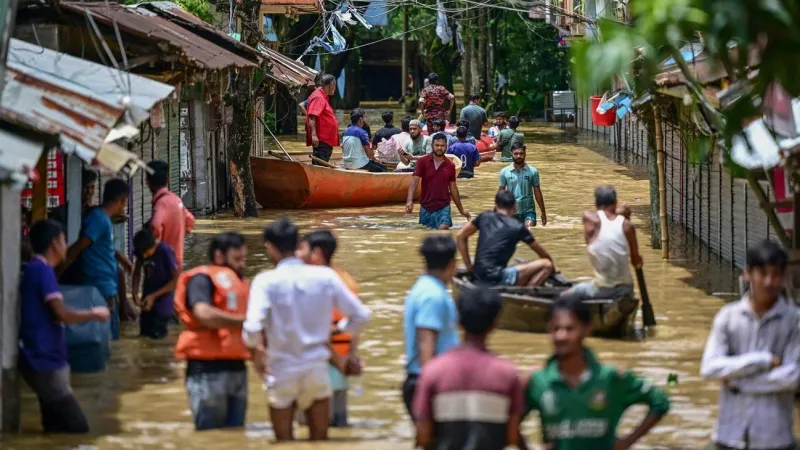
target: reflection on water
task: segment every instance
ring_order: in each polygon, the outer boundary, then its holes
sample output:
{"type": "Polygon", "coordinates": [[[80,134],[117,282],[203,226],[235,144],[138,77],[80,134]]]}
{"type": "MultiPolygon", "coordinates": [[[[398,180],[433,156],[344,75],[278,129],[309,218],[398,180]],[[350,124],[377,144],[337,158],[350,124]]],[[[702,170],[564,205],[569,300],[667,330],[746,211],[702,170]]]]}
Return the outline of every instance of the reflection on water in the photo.
{"type": "MultiPolygon", "coordinates": [[[[263,224],[283,213],[290,214],[305,231],[320,227],[334,228],[340,239],[340,249],[334,262],[350,271],[360,281],[362,297],[374,314],[361,346],[367,364],[363,397],[350,399],[352,429],[332,431],[333,443],[321,445],[298,444],[291,449],[409,449],[412,429],[403,409],[399,389],[404,377],[402,341],[402,304],[405,293],[423,269],[416,248],[426,232],[418,227],[416,215],[405,215],[401,204],[393,206],[320,211],[260,211],[260,218],[241,221],[226,215],[199,221],[186,251],[187,264],[203,263],[210,235],[225,230],[239,230],[246,235],[250,250],[249,275],[269,266],[259,238],[263,224]]],[[[172,359],[177,326],[164,343],[136,339],[136,326],[127,326],[122,341],[112,344],[113,357],[108,371],[102,375],[74,375],[74,386],[95,434],[89,437],[40,437],[36,400],[27,389],[23,394],[23,436],[4,438],[3,448],[72,448],[81,444],[99,448],[263,448],[272,435],[261,385],[251,373],[247,430],[194,433],[183,384],[183,366],[172,359]]],[[[647,229],[640,232],[649,290],[659,323],[656,335],[642,341],[590,340],[602,360],[649,375],[657,385],[664,386],[670,373],[677,373],[681,384],[668,387],[673,406],[670,414],[638,448],[698,449],[709,438],[716,408],[717,386],[699,379],[699,362],[710,322],[724,300],[708,293],[733,291],[730,268],[696,249],[697,244],[677,232],[673,233],[676,262],[662,263],[659,251],[649,249],[647,229]]],[[[592,207],[594,187],[602,182],[616,185],[621,200],[634,205],[636,223],[646,228],[649,194],[645,172],[614,163],[612,150],[592,136],[578,136],[547,128],[527,128],[528,161],[539,169],[550,224],[533,230],[566,275],[576,277],[591,273],[582,243],[581,211],[592,207]]],[[[547,336],[499,331],[491,339],[491,348],[513,360],[524,373],[540,366],[548,355],[550,347],[547,336]]],[[[466,208],[475,214],[492,206],[500,163],[482,164],[474,179],[458,182],[466,208]]],[[[646,411],[639,406],[627,414],[622,426],[629,430],[646,411]]],[[[530,439],[538,440],[536,420],[527,420],[523,430],[530,439]]],[[[529,258],[529,250],[520,249],[517,256],[529,258]]],[[[286,145],[297,150],[302,144],[292,142],[286,145]]],[[[465,220],[455,215],[456,227],[465,220]]],[[[305,428],[300,428],[299,437],[305,436],[305,428]]]]}

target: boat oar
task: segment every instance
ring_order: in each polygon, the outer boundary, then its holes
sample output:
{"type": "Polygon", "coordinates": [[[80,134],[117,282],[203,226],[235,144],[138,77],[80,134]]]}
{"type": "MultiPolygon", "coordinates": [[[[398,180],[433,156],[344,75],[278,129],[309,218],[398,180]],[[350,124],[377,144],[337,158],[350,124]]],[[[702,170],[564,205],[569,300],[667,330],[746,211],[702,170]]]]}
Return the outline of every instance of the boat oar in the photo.
{"type": "Polygon", "coordinates": [[[280,142],[271,131],[262,118],[258,116],[255,117],[261,122],[262,126],[266,129],[276,142],[281,149],[289,159],[291,161],[293,161],[292,157],[282,145],[280,142]]]}
{"type": "Polygon", "coordinates": [[[338,169],[336,166],[328,162],[313,155],[309,155],[311,159],[321,165],[329,168],[338,169]]]}
{"type": "Polygon", "coordinates": [[[272,151],[273,150],[268,150],[268,154],[272,156],[285,161],[287,160],[285,155],[272,151]]]}
{"type": "Polygon", "coordinates": [[[641,297],[642,303],[641,310],[642,308],[643,323],[645,327],[649,327],[656,326],[656,321],[653,308],[648,294],[643,271],[641,267],[636,268],[636,274],[641,297]]]}

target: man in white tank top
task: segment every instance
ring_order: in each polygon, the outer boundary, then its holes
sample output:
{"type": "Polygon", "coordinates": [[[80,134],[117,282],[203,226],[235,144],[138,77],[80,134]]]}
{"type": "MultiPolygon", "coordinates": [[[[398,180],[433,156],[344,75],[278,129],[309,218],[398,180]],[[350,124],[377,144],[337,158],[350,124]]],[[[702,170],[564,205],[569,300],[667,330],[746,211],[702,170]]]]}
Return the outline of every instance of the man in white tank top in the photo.
{"type": "Polygon", "coordinates": [[[574,301],[598,298],[619,298],[633,295],[633,278],[629,262],[635,267],[641,267],[642,259],[639,252],[635,229],[630,219],[630,209],[626,206],[618,206],[616,189],[608,184],[597,187],[595,193],[596,211],[586,211],[583,218],[584,226],[584,235],[590,260],[595,274],[591,281],[577,284],[563,293],[561,297],[574,301]]]}

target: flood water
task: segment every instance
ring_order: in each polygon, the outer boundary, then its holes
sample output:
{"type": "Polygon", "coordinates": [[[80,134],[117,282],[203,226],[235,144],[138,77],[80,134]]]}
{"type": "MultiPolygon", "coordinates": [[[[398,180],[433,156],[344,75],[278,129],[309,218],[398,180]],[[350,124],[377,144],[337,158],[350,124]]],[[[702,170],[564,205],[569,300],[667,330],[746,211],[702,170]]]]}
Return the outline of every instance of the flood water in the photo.
{"type": "MultiPolygon", "coordinates": [[[[588,342],[603,361],[640,372],[668,391],[672,401],[672,412],[636,447],[643,449],[695,449],[707,444],[715,416],[718,386],[699,378],[699,362],[711,321],[732,288],[730,267],[700,251],[694,241],[674,232],[675,260],[665,263],[649,245],[649,190],[645,170],[614,162],[613,150],[596,137],[563,132],[553,128],[527,127],[528,162],[538,168],[548,213],[548,226],[534,228],[534,234],[548,249],[563,273],[574,278],[591,274],[582,238],[581,213],[593,206],[593,189],[602,182],[617,186],[620,200],[633,206],[650,294],[659,324],[655,334],[644,339],[623,341],[592,339],[588,342]],[[678,374],[679,385],[666,386],[669,373],[678,374]]],[[[250,250],[249,276],[269,267],[260,236],[264,224],[282,214],[288,214],[306,231],[322,227],[334,229],[341,243],[334,264],[349,270],[360,282],[363,301],[372,309],[373,318],[362,339],[361,352],[368,366],[363,381],[364,395],[350,400],[351,429],[332,429],[333,442],[319,445],[293,444],[290,449],[411,449],[412,428],[403,407],[399,390],[404,378],[402,322],[404,295],[424,269],[416,248],[428,232],[417,226],[417,215],[405,215],[402,205],[381,207],[309,211],[261,211],[257,219],[238,220],[226,214],[200,220],[186,247],[187,265],[204,263],[209,237],[223,230],[236,230],[246,234],[250,250]]],[[[36,399],[28,389],[23,390],[23,435],[3,437],[3,449],[62,448],[132,448],[221,449],[264,448],[272,439],[265,396],[260,383],[251,371],[247,430],[194,432],[183,383],[183,365],[173,360],[173,347],[179,327],[175,326],[166,342],[155,342],[137,338],[138,326],[128,323],[121,341],[112,344],[112,360],[105,374],[72,376],[78,398],[89,419],[93,434],[87,437],[41,436],[36,399]]],[[[489,347],[513,361],[526,374],[541,365],[551,349],[547,336],[501,331],[492,334],[489,347]]],[[[483,163],[473,180],[458,180],[465,207],[474,214],[491,208],[502,163],[483,163]]],[[[643,407],[634,407],[626,414],[622,429],[630,430],[646,412],[643,407]]],[[[528,418],[523,429],[531,444],[538,442],[538,418],[528,418]]],[[[531,257],[530,249],[520,248],[517,257],[531,257]]],[[[453,208],[456,228],[465,223],[453,208]]],[[[299,427],[298,437],[306,436],[306,428],[299,427]]],[[[371,120],[374,133],[380,120],[371,120]]],[[[287,147],[299,149],[301,144],[289,143],[287,147]]]]}

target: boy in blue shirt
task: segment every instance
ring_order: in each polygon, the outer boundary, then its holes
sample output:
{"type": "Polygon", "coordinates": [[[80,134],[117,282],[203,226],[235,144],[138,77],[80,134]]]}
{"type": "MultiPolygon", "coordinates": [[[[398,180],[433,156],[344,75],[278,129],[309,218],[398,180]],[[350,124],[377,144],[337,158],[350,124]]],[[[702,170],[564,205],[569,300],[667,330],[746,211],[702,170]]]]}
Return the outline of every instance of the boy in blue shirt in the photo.
{"type": "Polygon", "coordinates": [[[426,262],[427,273],[419,278],[410,291],[405,300],[404,327],[407,377],[404,383],[402,392],[405,405],[413,419],[412,404],[418,379],[423,366],[435,357],[459,345],[458,316],[455,303],[447,289],[447,285],[454,275],[456,268],[455,256],[456,252],[456,244],[452,236],[439,234],[425,237],[420,250],[426,262]]]}
{"type": "Polygon", "coordinates": [[[128,257],[115,249],[111,217],[124,213],[127,207],[128,197],[128,184],[121,179],[115,178],[105,183],[101,205],[88,211],[83,220],[79,239],[69,249],[66,260],[58,272],[63,273],[68,267],[77,261],[80,265],[83,284],[96,287],[107,303],[111,312],[111,331],[113,340],[119,340],[119,329],[118,262],[128,274],[134,269],[128,257]]]}
{"type": "Polygon", "coordinates": [[[467,128],[463,126],[458,126],[456,133],[458,141],[452,144],[447,151],[448,154],[452,154],[458,156],[462,162],[462,168],[457,178],[472,178],[474,175],[474,168],[479,166],[481,162],[481,157],[479,152],[474,144],[467,142],[467,138],[468,132],[467,128]]]}
{"type": "Polygon", "coordinates": [[[105,307],[95,307],[89,310],[73,310],[65,305],[53,268],[66,258],[67,248],[64,232],[60,224],[52,220],[37,221],[31,228],[29,235],[34,255],[23,272],[20,284],[21,317],[19,339],[19,367],[21,375],[37,395],[41,411],[44,433],[85,433],[89,431],[87,421],[71,389],[64,324],[79,324],[93,320],[103,322],[109,319],[109,310],[105,307]]]}
{"type": "Polygon", "coordinates": [[[140,336],[148,337],[152,339],[164,339],[168,333],[168,324],[174,313],[174,292],[179,273],[174,251],[165,242],[156,239],[149,225],[135,234],[133,243],[136,259],[132,285],[134,302],[141,306],[140,323],[140,336]],[[139,287],[142,286],[142,297],[139,301],[139,287]],[[142,271],[144,271],[143,286],[140,283],[142,271]]]}

